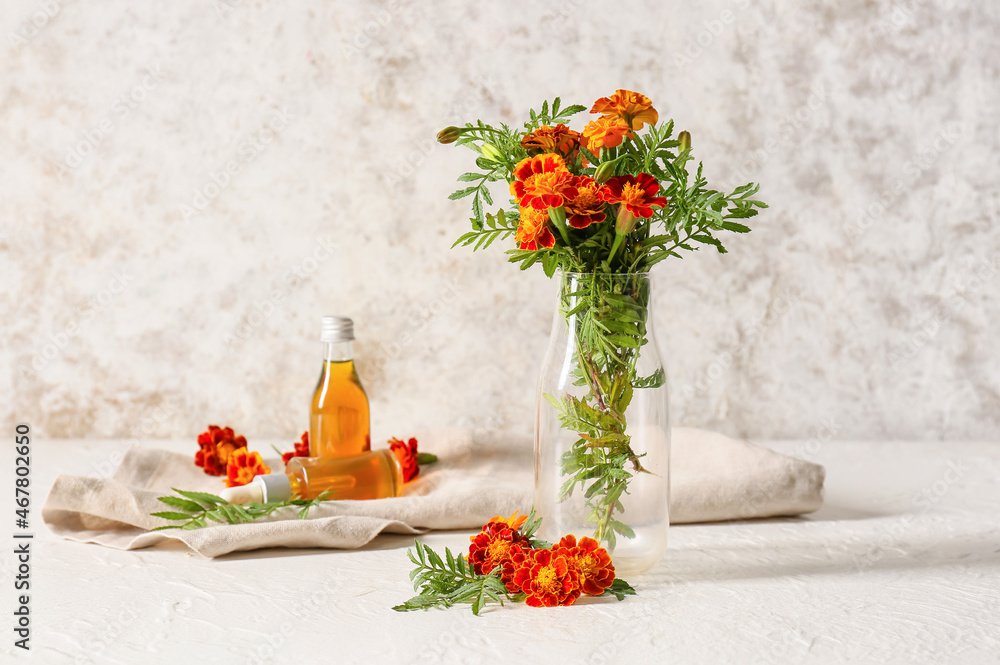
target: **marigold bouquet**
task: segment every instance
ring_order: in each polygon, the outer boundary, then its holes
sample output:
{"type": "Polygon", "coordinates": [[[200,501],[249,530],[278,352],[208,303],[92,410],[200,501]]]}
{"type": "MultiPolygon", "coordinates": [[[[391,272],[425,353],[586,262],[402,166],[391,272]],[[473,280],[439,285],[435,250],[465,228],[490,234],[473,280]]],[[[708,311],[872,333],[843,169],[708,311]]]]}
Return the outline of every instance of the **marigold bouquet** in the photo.
{"type": "Polygon", "coordinates": [[[460,236],[453,246],[472,246],[474,251],[513,237],[516,246],[506,249],[510,261],[525,269],[539,263],[547,276],[564,273],[560,305],[577,359],[572,370],[573,385],[586,387],[586,395],[544,394],[564,431],[573,432],[577,442],[559,456],[562,481],[559,503],[582,491],[595,539],[613,549],[618,535],[634,539],[634,530],[625,522],[623,500],[633,476],[647,471],[627,432],[627,409],[640,390],[663,387],[666,379],[661,367],[643,377],[636,372],[640,349],[646,344],[650,286],[646,274],[656,263],[706,244],[726,253],[717,235],[723,232],[747,233],[750,229],[742,223],[767,205],[753,198],[759,187],[751,182],[726,193],[709,188],[700,162],[693,176],[687,169],[691,158],[691,135],[685,131],[673,136],[673,120],[659,124],[659,114],[645,95],[622,89],[593,103],[589,113],[599,115],[577,132],[566,124],[586,106],[562,106],[559,98],[532,111],[521,129],[481,122],[446,128],[437,134],[440,142],[467,146],[476,152],[476,169],[457,178],[467,185],[449,198],[472,198],[472,230],[460,236]],[[506,181],[510,194],[509,207],[492,211],[491,183],[506,181]]]}

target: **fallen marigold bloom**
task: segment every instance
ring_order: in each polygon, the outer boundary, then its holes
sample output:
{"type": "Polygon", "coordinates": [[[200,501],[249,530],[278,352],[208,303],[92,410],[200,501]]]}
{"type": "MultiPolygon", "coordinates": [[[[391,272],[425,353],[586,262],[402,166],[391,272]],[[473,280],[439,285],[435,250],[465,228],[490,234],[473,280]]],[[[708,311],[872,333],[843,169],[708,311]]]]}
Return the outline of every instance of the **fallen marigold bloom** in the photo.
{"type": "Polygon", "coordinates": [[[632,129],[641,130],[646,122],[654,125],[658,120],[658,114],[650,99],[642,94],[622,89],[618,89],[611,97],[604,97],[596,100],[590,113],[602,113],[604,118],[621,119],[632,129]]]}
{"type": "Polygon", "coordinates": [[[399,461],[403,471],[403,475],[404,483],[409,482],[419,475],[420,469],[417,459],[418,453],[418,442],[416,438],[411,438],[405,443],[401,440],[394,437],[388,441],[391,450],[399,461]]]}
{"type": "Polygon", "coordinates": [[[309,432],[305,431],[301,436],[301,440],[294,443],[294,450],[282,454],[282,461],[286,466],[293,457],[309,457],[309,432]]]}
{"type": "Polygon", "coordinates": [[[536,250],[540,247],[550,248],[555,245],[555,237],[549,226],[550,217],[548,211],[529,207],[521,207],[520,212],[520,222],[515,234],[515,239],[519,244],[520,249],[536,250]]]}
{"type": "Polygon", "coordinates": [[[230,457],[227,468],[227,476],[225,483],[227,487],[232,487],[245,485],[251,482],[255,476],[268,474],[272,471],[263,461],[258,452],[250,452],[244,447],[235,451],[230,457]]]}
{"type": "Polygon", "coordinates": [[[598,542],[594,538],[584,537],[578,542],[573,534],[564,536],[552,549],[555,555],[561,555],[565,557],[569,566],[578,573],[580,589],[588,595],[600,595],[615,581],[615,570],[607,550],[599,546],[598,542]]]}
{"type": "Polygon", "coordinates": [[[551,607],[559,605],[567,606],[572,605],[581,594],[579,582],[579,572],[569,564],[565,555],[548,549],[531,550],[531,556],[525,555],[524,560],[514,573],[513,582],[527,596],[525,600],[527,605],[535,607],[551,607]]]}
{"type": "Polygon", "coordinates": [[[195,464],[203,469],[206,474],[216,476],[225,475],[231,455],[236,451],[247,446],[246,438],[242,435],[236,436],[233,429],[229,427],[221,428],[211,424],[207,431],[199,435],[197,440],[199,448],[195,455],[195,464]]]}
{"type": "Polygon", "coordinates": [[[555,154],[546,153],[522,159],[515,167],[513,173],[516,179],[510,183],[510,192],[518,200],[520,207],[529,207],[544,211],[550,208],[562,207],[567,199],[575,197],[577,193],[573,185],[575,178],[568,170],[562,157],[555,154]]]}
{"type": "MultiPolygon", "coordinates": [[[[480,533],[470,538],[471,542],[468,557],[468,562],[476,574],[487,574],[499,567],[501,571],[500,579],[512,593],[517,593],[519,588],[513,584],[513,571],[511,557],[515,552],[521,551],[522,547],[530,549],[530,541],[522,536],[507,518],[495,517],[483,527],[480,533]]],[[[523,523],[523,519],[515,517],[516,513],[508,519],[519,525],[523,523]]]]}
{"type": "Polygon", "coordinates": [[[515,511],[510,517],[496,516],[490,519],[488,523],[502,523],[507,525],[513,529],[518,529],[527,521],[528,517],[527,515],[518,515],[519,511],[515,511]]]}

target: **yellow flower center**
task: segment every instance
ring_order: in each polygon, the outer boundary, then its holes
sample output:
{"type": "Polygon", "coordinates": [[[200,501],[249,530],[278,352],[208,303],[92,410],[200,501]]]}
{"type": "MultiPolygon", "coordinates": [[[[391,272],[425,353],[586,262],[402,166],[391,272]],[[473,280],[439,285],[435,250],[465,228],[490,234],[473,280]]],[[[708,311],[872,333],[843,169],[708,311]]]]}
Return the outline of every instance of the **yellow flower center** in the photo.
{"type": "Polygon", "coordinates": [[[581,210],[594,208],[598,208],[602,203],[596,194],[595,188],[589,186],[578,189],[578,196],[572,202],[572,207],[577,210],[581,210]]]}
{"type": "Polygon", "coordinates": [[[490,543],[486,549],[486,561],[495,564],[497,564],[508,557],[510,548],[510,542],[505,540],[497,539],[490,543]]]}
{"type": "Polygon", "coordinates": [[[576,566],[583,577],[588,578],[593,577],[598,567],[594,557],[587,555],[576,557],[576,566]]]}
{"type": "Polygon", "coordinates": [[[534,581],[539,591],[546,594],[556,594],[561,588],[556,570],[553,566],[546,566],[540,569],[534,581]]]}
{"type": "Polygon", "coordinates": [[[645,197],[645,190],[640,187],[637,184],[629,183],[624,186],[620,197],[623,204],[630,205],[634,205],[643,201],[645,197]]]}
{"type": "Polygon", "coordinates": [[[560,188],[560,172],[544,172],[535,175],[529,179],[526,185],[535,192],[552,193],[557,193],[560,188]]]}

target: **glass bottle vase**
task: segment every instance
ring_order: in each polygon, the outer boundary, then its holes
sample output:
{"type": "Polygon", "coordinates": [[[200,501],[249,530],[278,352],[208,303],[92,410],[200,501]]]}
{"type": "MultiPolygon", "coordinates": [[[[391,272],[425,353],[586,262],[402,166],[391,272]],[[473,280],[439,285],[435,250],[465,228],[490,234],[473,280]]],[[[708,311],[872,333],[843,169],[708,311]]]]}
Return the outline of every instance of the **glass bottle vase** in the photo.
{"type": "Polygon", "coordinates": [[[538,386],[534,455],[534,507],[543,519],[540,536],[555,543],[564,534],[593,537],[610,552],[618,575],[641,573],[658,563],[666,550],[668,523],[670,422],[666,376],[653,331],[649,274],[562,273],[553,327],[538,386]]]}

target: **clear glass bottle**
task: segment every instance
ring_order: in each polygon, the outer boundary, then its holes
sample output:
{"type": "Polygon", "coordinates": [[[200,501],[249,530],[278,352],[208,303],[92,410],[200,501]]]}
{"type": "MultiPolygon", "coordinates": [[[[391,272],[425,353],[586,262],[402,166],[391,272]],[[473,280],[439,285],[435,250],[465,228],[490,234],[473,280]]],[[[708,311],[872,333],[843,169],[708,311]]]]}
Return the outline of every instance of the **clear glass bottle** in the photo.
{"type": "Polygon", "coordinates": [[[219,496],[234,504],[279,502],[292,498],[313,499],[327,491],[327,500],[364,500],[397,497],[402,494],[404,483],[401,466],[395,454],[389,449],[381,449],[360,454],[334,458],[310,458],[294,457],[288,462],[284,474],[276,473],[256,476],[250,484],[224,489],[219,496]]]}
{"type": "Polygon", "coordinates": [[[320,378],[313,395],[310,414],[310,457],[335,457],[359,454],[370,450],[370,416],[368,399],[356,371],[353,358],[353,323],[350,318],[337,316],[326,316],[322,318],[321,340],[326,345],[324,362],[320,378]]]}
{"type": "Polygon", "coordinates": [[[564,534],[593,537],[609,550],[617,571],[624,576],[644,572],[659,562],[666,550],[668,525],[670,423],[666,375],[652,327],[650,281],[647,274],[614,274],[564,273],[561,277],[560,289],[548,351],[543,364],[538,387],[535,438],[535,508],[542,519],[541,537],[554,543],[564,534]]]}

